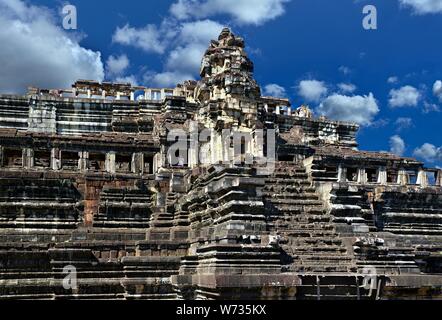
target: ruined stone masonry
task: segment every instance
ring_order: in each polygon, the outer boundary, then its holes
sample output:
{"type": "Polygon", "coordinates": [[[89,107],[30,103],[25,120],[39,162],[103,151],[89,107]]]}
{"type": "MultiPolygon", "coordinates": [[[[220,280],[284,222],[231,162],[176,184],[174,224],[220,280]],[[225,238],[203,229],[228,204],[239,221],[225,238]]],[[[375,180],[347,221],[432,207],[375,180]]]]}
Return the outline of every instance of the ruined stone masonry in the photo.
{"type": "MultiPolygon", "coordinates": [[[[77,81],[70,90],[45,90],[32,87],[25,96],[0,95],[0,299],[361,299],[442,299],[442,170],[426,168],[420,161],[391,154],[359,151],[356,139],[358,125],[314,117],[308,107],[293,108],[287,99],[263,97],[259,86],[253,77],[254,65],[245,52],[243,39],[224,29],[217,40],[211,42],[202,60],[199,81],[187,81],[172,89],[154,89],[123,84],[77,81]],[[197,145],[178,164],[172,162],[168,151],[174,143],[167,136],[175,129],[190,131],[212,130],[210,139],[195,140],[197,145]],[[233,138],[226,141],[221,133],[226,130],[248,134],[251,139],[241,139],[239,157],[234,151],[233,138]],[[274,157],[267,138],[260,146],[258,130],[276,131],[274,157]],[[65,266],[75,267],[76,286],[64,288],[65,266]],[[266,159],[267,168],[259,159],[266,159]]],[[[196,144],[189,134],[186,144],[196,144]]]]}

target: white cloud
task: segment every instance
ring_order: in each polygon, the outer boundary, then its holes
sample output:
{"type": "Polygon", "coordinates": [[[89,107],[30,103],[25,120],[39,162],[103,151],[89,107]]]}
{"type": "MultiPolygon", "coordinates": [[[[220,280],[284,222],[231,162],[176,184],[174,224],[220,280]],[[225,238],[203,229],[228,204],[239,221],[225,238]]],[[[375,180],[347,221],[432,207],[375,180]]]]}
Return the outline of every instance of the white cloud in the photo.
{"type": "Polygon", "coordinates": [[[298,89],[298,94],[307,101],[310,102],[318,102],[327,94],[328,90],[325,83],[321,81],[313,80],[304,80],[299,82],[298,89]]]}
{"type": "Polygon", "coordinates": [[[114,81],[120,83],[129,83],[133,85],[134,86],[138,86],[138,81],[136,77],[137,76],[131,75],[128,76],[120,77],[115,78],[114,81]]]}
{"type": "Polygon", "coordinates": [[[23,93],[28,86],[36,86],[44,88],[67,88],[78,79],[86,79],[102,81],[104,77],[104,71],[101,54],[84,48],[80,45],[79,40],[71,36],[58,26],[61,24],[50,10],[44,7],[29,5],[19,0],[0,0],[0,61],[6,62],[1,65],[0,78],[0,91],[11,93],[23,93]]]}
{"type": "Polygon", "coordinates": [[[286,98],[287,96],[285,88],[277,84],[269,84],[264,87],[264,95],[281,98],[286,98]]]}
{"type": "Polygon", "coordinates": [[[129,66],[130,62],[127,56],[128,55],[122,54],[124,55],[117,56],[117,57],[112,55],[107,59],[106,64],[106,70],[109,76],[118,76],[122,75],[126,71],[129,66]]]}
{"type": "Polygon", "coordinates": [[[171,6],[170,11],[174,17],[183,20],[194,18],[201,19],[217,15],[230,15],[239,24],[243,24],[260,25],[266,22],[274,19],[285,13],[284,4],[290,2],[290,0],[179,0],[171,6]]]}
{"type": "Polygon", "coordinates": [[[437,148],[437,147],[432,144],[426,143],[420,147],[416,149],[415,149],[413,154],[415,157],[423,159],[428,162],[433,163],[438,161],[442,161],[442,147],[437,148]]]}
{"type": "Polygon", "coordinates": [[[440,80],[438,80],[434,83],[433,88],[433,94],[438,98],[441,103],[442,101],[442,81],[440,80]]]}
{"type": "Polygon", "coordinates": [[[331,119],[354,122],[363,125],[367,126],[371,124],[374,118],[379,112],[379,108],[377,102],[372,93],[367,96],[347,96],[338,94],[334,94],[328,97],[322,102],[318,108],[318,113],[322,114],[331,119]]]}
{"type": "Polygon", "coordinates": [[[420,92],[415,88],[411,86],[405,86],[399,89],[394,89],[390,91],[389,105],[394,108],[397,107],[413,107],[417,106],[421,96],[420,92]]]}
{"type": "Polygon", "coordinates": [[[144,82],[145,82],[157,87],[174,87],[178,84],[183,82],[187,80],[193,80],[194,78],[192,74],[188,74],[184,73],[169,71],[158,73],[149,72],[144,75],[144,82]]]}
{"type": "Polygon", "coordinates": [[[348,67],[344,66],[340,66],[338,70],[345,75],[347,75],[351,73],[353,71],[348,67]]]}
{"type": "Polygon", "coordinates": [[[391,84],[395,84],[398,83],[399,79],[397,76],[392,76],[388,78],[387,81],[387,82],[391,84]]]}
{"type": "Polygon", "coordinates": [[[165,52],[167,46],[172,38],[177,34],[173,24],[165,21],[158,27],[152,24],[149,24],[142,28],[135,28],[127,24],[121,28],[118,26],[112,38],[112,41],[121,45],[132,46],[141,49],[146,52],[151,52],[161,54],[165,52]]]}
{"type": "Polygon", "coordinates": [[[395,124],[397,128],[398,131],[406,129],[413,127],[413,120],[410,118],[404,117],[400,117],[396,120],[395,124]]]}
{"type": "Polygon", "coordinates": [[[390,152],[399,156],[403,156],[405,152],[406,148],[404,140],[399,136],[397,135],[391,137],[389,142],[390,144],[390,152]]]}
{"type": "Polygon", "coordinates": [[[346,94],[349,93],[353,93],[357,89],[356,85],[349,83],[340,83],[342,84],[338,84],[338,87],[342,93],[346,94]]]}
{"type": "Polygon", "coordinates": [[[390,123],[390,119],[381,118],[381,119],[376,120],[372,122],[371,122],[369,126],[373,128],[382,128],[386,126],[390,123]]]}
{"type": "Polygon", "coordinates": [[[435,104],[429,103],[426,101],[424,102],[424,106],[423,113],[426,114],[427,114],[431,112],[439,112],[441,111],[439,106],[435,104]]]}
{"type": "Polygon", "coordinates": [[[212,39],[216,39],[224,27],[220,24],[211,20],[202,20],[190,22],[179,23],[172,21],[165,21],[158,27],[151,25],[138,29],[129,27],[117,28],[113,38],[115,42],[125,45],[136,47],[145,51],[166,55],[163,71],[158,73],[150,71],[143,77],[143,80],[154,86],[174,86],[182,81],[194,79],[198,74],[202,57],[212,39]]]}
{"type": "Polygon", "coordinates": [[[177,40],[178,46],[171,51],[166,62],[166,70],[171,71],[184,73],[197,74],[201,64],[201,60],[211,40],[217,38],[223,28],[222,24],[209,20],[201,20],[203,21],[188,22],[181,25],[177,40]]]}
{"type": "Polygon", "coordinates": [[[442,13],[442,1],[438,0],[399,0],[400,4],[405,7],[411,7],[416,14],[421,14],[438,13],[442,13]]]}

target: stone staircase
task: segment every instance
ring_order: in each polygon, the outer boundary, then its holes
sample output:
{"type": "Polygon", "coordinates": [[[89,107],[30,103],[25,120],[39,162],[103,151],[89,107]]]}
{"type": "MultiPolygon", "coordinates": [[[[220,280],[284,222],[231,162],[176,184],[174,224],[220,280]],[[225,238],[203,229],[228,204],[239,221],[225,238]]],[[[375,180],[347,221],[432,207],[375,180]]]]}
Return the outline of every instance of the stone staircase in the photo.
{"type": "Polygon", "coordinates": [[[384,192],[381,198],[376,201],[375,205],[378,227],[385,232],[391,232],[396,234],[411,235],[442,236],[442,195],[432,190],[411,192],[384,192]]]}
{"type": "Polygon", "coordinates": [[[23,172],[23,178],[10,178],[6,177],[0,178],[0,228],[46,229],[75,229],[81,221],[80,210],[81,212],[81,196],[73,184],[71,180],[45,179],[42,175],[23,172]]]}
{"type": "Polygon", "coordinates": [[[347,234],[373,232],[377,231],[375,225],[373,209],[371,207],[366,190],[357,186],[353,186],[346,184],[334,184],[330,197],[331,207],[330,213],[334,216],[334,222],[341,225],[338,226],[338,232],[347,234]]]}
{"type": "Polygon", "coordinates": [[[94,220],[94,227],[101,228],[147,228],[149,225],[151,210],[151,194],[145,189],[141,188],[105,188],[100,195],[100,201],[99,210],[94,220]]]}
{"type": "Polygon", "coordinates": [[[269,233],[281,236],[280,244],[284,252],[283,262],[285,271],[306,273],[315,272],[346,272],[356,270],[351,257],[347,255],[347,250],[336,232],[331,216],[327,214],[322,202],[310,182],[305,169],[299,165],[279,162],[275,171],[266,181],[263,193],[269,233]]]}

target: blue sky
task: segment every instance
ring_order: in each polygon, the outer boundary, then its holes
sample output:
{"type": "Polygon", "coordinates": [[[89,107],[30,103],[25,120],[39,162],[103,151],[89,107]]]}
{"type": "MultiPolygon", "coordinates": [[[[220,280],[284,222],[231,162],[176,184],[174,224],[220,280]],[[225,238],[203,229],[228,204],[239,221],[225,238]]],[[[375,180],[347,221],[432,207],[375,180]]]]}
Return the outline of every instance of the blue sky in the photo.
{"type": "Polygon", "coordinates": [[[358,139],[361,149],[393,151],[404,156],[414,156],[426,162],[429,167],[442,166],[442,41],[438,38],[442,31],[442,0],[338,0],[189,0],[155,1],[119,0],[101,1],[73,0],[69,3],[77,8],[78,30],[63,30],[61,10],[68,2],[49,0],[0,0],[0,41],[6,45],[0,48],[0,61],[5,71],[0,73],[0,92],[23,92],[26,86],[55,87],[67,86],[78,78],[120,81],[124,80],[147,86],[167,86],[190,77],[197,79],[199,59],[209,39],[215,37],[222,26],[228,26],[245,38],[248,52],[255,63],[255,76],[265,93],[287,96],[295,107],[304,103],[310,105],[312,109],[331,118],[358,121],[362,126],[358,139]],[[362,25],[364,5],[375,5],[377,12],[377,30],[365,30],[362,25]]]}

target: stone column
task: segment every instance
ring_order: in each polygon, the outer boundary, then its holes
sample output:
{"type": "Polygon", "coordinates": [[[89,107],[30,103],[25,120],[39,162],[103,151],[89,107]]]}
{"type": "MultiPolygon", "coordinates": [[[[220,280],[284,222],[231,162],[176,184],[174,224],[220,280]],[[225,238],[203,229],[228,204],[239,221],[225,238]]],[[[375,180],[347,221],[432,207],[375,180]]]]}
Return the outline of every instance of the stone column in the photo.
{"type": "Polygon", "coordinates": [[[116,158],[116,153],[114,152],[108,152],[107,154],[106,152],[105,167],[107,172],[112,174],[116,173],[116,166],[115,162],[116,158]]]}
{"type": "Polygon", "coordinates": [[[358,183],[361,184],[367,184],[367,176],[365,168],[359,168],[358,171],[358,183]]]}
{"type": "Polygon", "coordinates": [[[87,92],[87,98],[91,98],[92,96],[92,94],[90,89],[88,89],[87,92]]]}
{"type": "Polygon", "coordinates": [[[106,92],[104,89],[102,92],[102,99],[106,99],[106,92]]]}
{"type": "Polygon", "coordinates": [[[421,169],[418,174],[417,183],[415,184],[419,185],[424,188],[427,187],[428,187],[429,183],[428,178],[426,171],[421,169]]]}
{"type": "Polygon", "coordinates": [[[24,148],[22,152],[22,159],[23,167],[27,169],[32,168],[34,165],[34,150],[30,148],[24,148]]]}
{"type": "Polygon", "coordinates": [[[289,107],[287,107],[287,115],[290,116],[292,115],[292,109],[289,105],[289,107]]]}
{"type": "Polygon", "coordinates": [[[282,114],[281,113],[281,107],[279,106],[277,106],[275,110],[275,113],[278,115],[282,114]]]}
{"type": "Polygon", "coordinates": [[[4,147],[2,146],[0,146],[0,167],[3,167],[4,165],[4,147]]]}
{"type": "Polygon", "coordinates": [[[79,152],[79,158],[78,167],[79,171],[87,171],[89,168],[89,152],[79,152]]]}
{"type": "Polygon", "coordinates": [[[380,184],[387,184],[387,171],[385,167],[382,167],[378,169],[378,181],[376,181],[380,184]]]}
{"type": "Polygon", "coordinates": [[[338,169],[338,182],[343,182],[343,183],[347,182],[347,172],[346,168],[339,164],[338,169]]]}
{"type": "Polygon", "coordinates": [[[144,154],[142,153],[133,153],[132,156],[132,162],[131,164],[132,172],[136,174],[143,174],[144,172],[144,154]]]}
{"type": "Polygon", "coordinates": [[[166,157],[163,153],[159,152],[161,153],[157,153],[154,157],[153,169],[154,173],[158,172],[159,169],[165,166],[166,161],[166,157]]]}
{"type": "Polygon", "coordinates": [[[130,94],[130,100],[133,101],[135,100],[135,94],[136,93],[132,92],[130,94]]]}
{"type": "Polygon", "coordinates": [[[442,169],[439,169],[436,174],[436,186],[442,187],[442,169]]]}
{"type": "Polygon", "coordinates": [[[61,157],[61,150],[57,148],[52,148],[51,153],[51,169],[56,171],[61,170],[62,167],[61,162],[62,162],[61,157]]]}
{"type": "Polygon", "coordinates": [[[397,183],[401,185],[405,185],[409,184],[409,176],[407,172],[405,170],[401,169],[400,171],[399,169],[397,183]]]}

